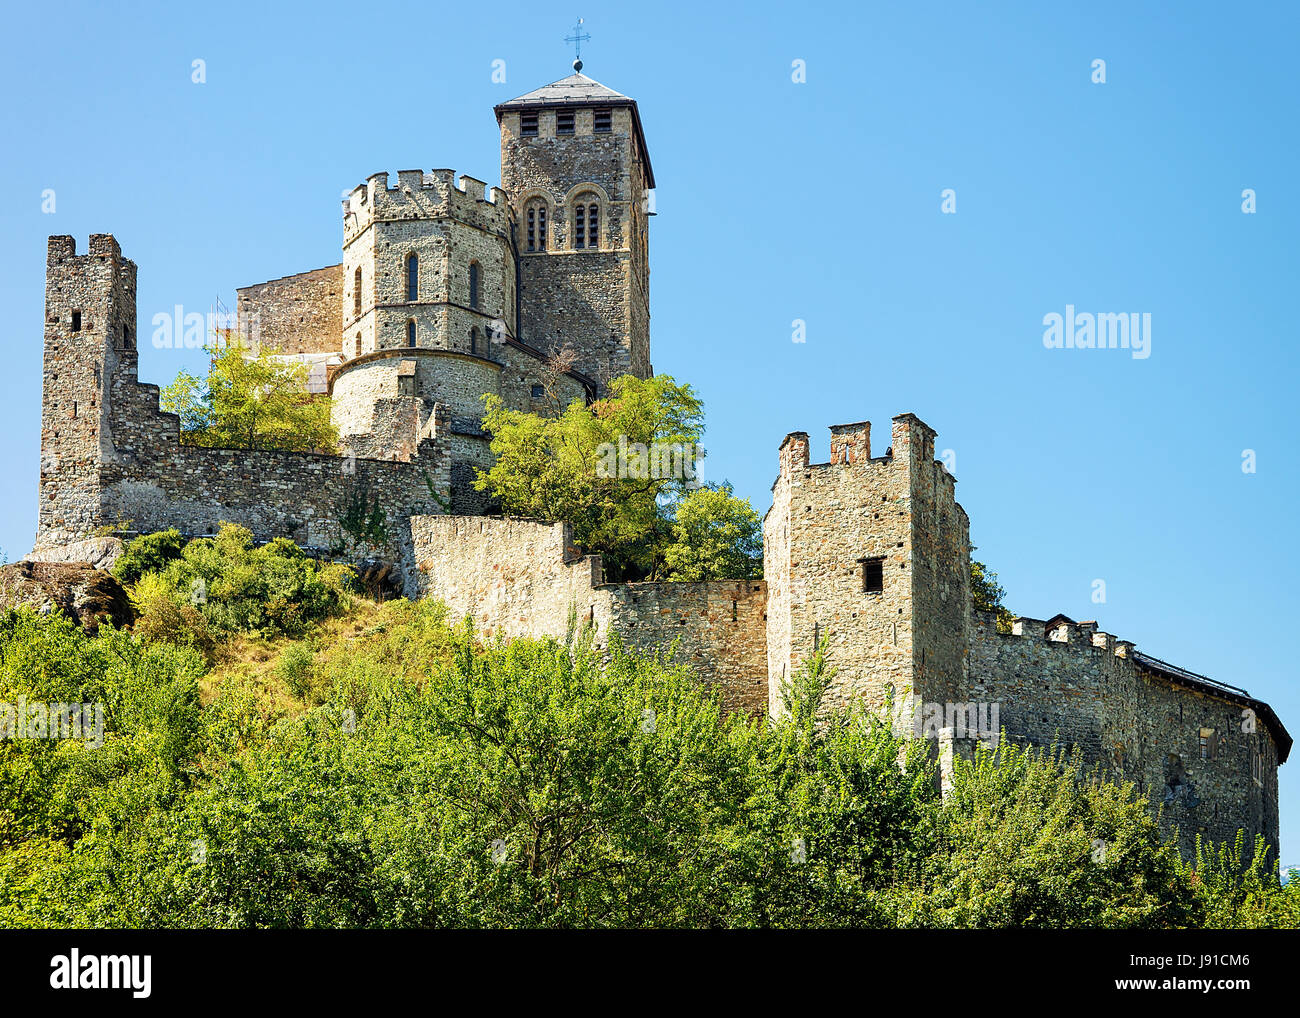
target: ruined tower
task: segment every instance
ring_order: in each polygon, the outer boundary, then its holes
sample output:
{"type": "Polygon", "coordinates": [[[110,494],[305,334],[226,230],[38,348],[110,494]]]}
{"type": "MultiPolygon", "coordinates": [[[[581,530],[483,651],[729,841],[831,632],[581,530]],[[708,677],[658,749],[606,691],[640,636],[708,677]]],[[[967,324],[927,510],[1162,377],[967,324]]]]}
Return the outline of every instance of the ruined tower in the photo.
{"type": "Polygon", "coordinates": [[[114,455],[114,379],[122,373],[134,380],[136,352],[136,264],[125,257],[111,235],[91,235],[88,254],[77,255],[75,241],[71,236],[51,236],[48,241],[45,313],[41,455],[37,544],[54,544],[82,537],[103,521],[103,464],[114,455]]]}
{"type": "Polygon", "coordinates": [[[964,699],[969,637],[969,524],[954,496],[954,479],[934,457],[934,431],[910,413],[893,419],[892,445],[883,457],[871,458],[869,422],[832,426],[830,463],[810,464],[808,436],[803,432],[788,434],[780,450],[780,473],[773,487],[773,505],[764,519],[764,572],[769,592],[767,631],[770,708],[780,713],[782,684],[813,651],[821,637],[829,635],[831,661],[837,673],[823,705],[842,706],[857,695],[879,708],[892,693],[941,702],[964,699]]]}
{"type": "Polygon", "coordinates": [[[612,377],[629,372],[644,378],[650,376],[648,278],[648,193],[655,185],[636,101],[577,73],[495,107],[501,134],[501,179],[515,213],[515,245],[519,268],[519,339],[544,351],[571,345],[579,370],[605,384],[612,377]]]}

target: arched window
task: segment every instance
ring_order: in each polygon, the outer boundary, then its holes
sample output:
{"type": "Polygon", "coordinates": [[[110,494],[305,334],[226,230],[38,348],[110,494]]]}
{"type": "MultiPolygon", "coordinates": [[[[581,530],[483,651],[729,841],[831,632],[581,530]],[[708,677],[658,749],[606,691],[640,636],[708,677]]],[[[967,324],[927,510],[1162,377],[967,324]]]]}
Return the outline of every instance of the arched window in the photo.
{"type": "Polygon", "coordinates": [[[585,193],[578,197],[574,205],[573,222],[573,248],[599,250],[599,202],[595,194],[585,193]]]}
{"type": "Polygon", "coordinates": [[[468,282],[469,286],[469,306],[475,310],[479,310],[479,264],[476,262],[471,262],[469,268],[468,282]]]}
{"type": "Polygon", "coordinates": [[[361,335],[359,332],[355,338],[355,357],[360,357],[362,353],[362,340],[361,335]]]}
{"type": "Polygon", "coordinates": [[[535,199],[528,204],[526,211],[526,226],[527,244],[526,251],[531,252],[544,252],[547,248],[547,207],[545,201],[541,199],[535,199]]]}
{"type": "Polygon", "coordinates": [[[407,291],[407,301],[415,301],[419,299],[419,277],[418,270],[419,262],[418,255],[413,252],[408,255],[406,263],[407,291]]]}
{"type": "Polygon", "coordinates": [[[408,320],[407,327],[407,347],[416,347],[416,325],[414,320],[408,320]]]}
{"type": "Polygon", "coordinates": [[[470,346],[470,350],[471,354],[477,354],[478,350],[479,329],[476,327],[472,327],[469,332],[470,346]]]}
{"type": "Polygon", "coordinates": [[[353,284],[353,311],[354,319],[360,317],[362,312],[362,269],[359,267],[355,270],[353,284]]]}

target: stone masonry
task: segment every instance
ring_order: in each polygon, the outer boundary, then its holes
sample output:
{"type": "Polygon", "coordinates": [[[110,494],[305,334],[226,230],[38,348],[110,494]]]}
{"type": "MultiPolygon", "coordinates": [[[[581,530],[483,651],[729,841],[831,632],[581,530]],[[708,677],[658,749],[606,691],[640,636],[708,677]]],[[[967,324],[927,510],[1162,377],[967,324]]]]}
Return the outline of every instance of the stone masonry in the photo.
{"type": "Polygon", "coordinates": [[[442,599],[454,618],[470,617],[485,636],[564,636],[570,619],[595,626],[597,648],[606,649],[611,633],[618,632],[626,649],[690,667],[699,677],[718,685],[728,707],[756,712],[765,709],[767,692],[764,626],[768,589],[763,581],[730,580],[699,583],[604,583],[600,556],[583,555],[572,543],[568,524],[502,518],[430,516],[412,520],[417,594],[442,599]]]}
{"type": "Polygon", "coordinates": [[[1010,634],[998,634],[993,616],[972,608],[968,517],[954,498],[955,480],[934,457],[935,432],[911,413],[894,418],[889,449],[873,458],[868,422],[831,427],[831,461],[812,464],[807,433],[792,433],[781,444],[772,506],[764,518],[764,581],[604,584],[600,560],[571,546],[567,525],[480,517],[424,517],[412,521],[416,591],[445,601],[454,617],[470,617],[482,632],[518,636],[563,636],[571,616],[595,627],[598,648],[617,633],[625,645],[689,667],[734,709],[780,714],[782,686],[825,639],[835,674],[822,705],[831,710],[858,701],[905,722],[901,734],[934,739],[940,762],[972,752],[975,741],[995,742],[1000,733],[1019,745],[1077,747],[1087,764],[1151,794],[1167,830],[1178,829],[1181,850],[1191,852],[1197,835],[1216,841],[1262,834],[1276,852],[1278,842],[1277,769],[1289,754],[1292,739],[1270,707],[1245,692],[1146,655],[1088,622],[1019,618],[1010,634]],[[998,719],[994,730],[973,731],[976,716],[998,719]],[[924,724],[927,706],[943,721],[931,730],[924,724]]]}
{"type": "Polygon", "coordinates": [[[718,689],[728,708],[778,715],[783,686],[824,640],[836,672],[823,706],[917,707],[916,717],[940,716],[943,726],[908,728],[914,737],[935,738],[940,761],[971,752],[974,740],[961,724],[996,705],[997,724],[974,738],[1077,747],[1088,763],[1151,794],[1186,851],[1197,834],[1224,841],[1241,829],[1278,847],[1278,773],[1292,740],[1270,707],[1244,691],[1149,656],[1084,620],[1020,618],[1009,635],[971,606],[969,521],[955,498],[955,480],[934,457],[935,432],[911,413],[894,417],[887,450],[873,457],[869,422],[833,426],[828,463],[813,463],[807,433],[786,435],[764,525],[764,580],[605,584],[600,558],[573,547],[567,524],[498,518],[472,481],[493,462],[481,415],[487,394],[516,410],[551,414],[573,401],[597,400],[619,373],[650,377],[648,227],[654,182],[637,103],[578,73],[497,107],[502,188],[442,169],[374,174],[344,199],[341,262],[239,289],[238,328],[280,353],[319,368],[309,391],[329,391],[342,454],[203,448],[181,444],[178,417],[160,412],[158,387],[139,382],[136,269],[111,235],[93,235],[83,255],[69,236],[51,236],[48,247],[37,560],[63,561],[104,532],[135,533],[175,527],[188,535],[211,534],[223,520],[244,524],[260,539],[284,536],[316,549],[337,544],[343,507],[361,496],[381,504],[391,538],[382,554],[399,565],[407,595],[437,597],[488,635],[562,637],[571,618],[593,625],[602,650],[616,637],[630,649],[685,666],[718,689]]]}
{"type": "Polygon", "coordinates": [[[374,174],[343,200],[342,262],[238,289],[237,331],[243,339],[312,366],[311,391],[330,392],[342,455],[203,449],[180,444],[178,418],[159,412],[157,387],[138,383],[136,268],[111,235],[94,235],[88,255],[77,255],[72,237],[51,237],[47,267],[45,366],[38,550],[73,542],[113,528],[126,533],[176,526],[187,534],[209,533],[222,520],[245,523],[259,539],[281,535],[326,547],[338,537],[339,505],[361,489],[381,502],[394,538],[386,553],[409,558],[409,516],[422,512],[485,512],[492,507],[472,482],[492,461],[482,422],[485,396],[495,395],[511,409],[545,413],[602,395],[605,381],[627,371],[648,377],[648,222],[640,202],[652,179],[636,102],[576,74],[498,108],[506,191],[446,169],[400,171],[392,187],[387,173],[374,174]],[[551,124],[567,110],[581,126],[548,155],[547,221],[554,240],[529,251],[518,216],[536,200],[537,146],[520,142],[518,108],[536,111],[551,124]],[[582,200],[583,244],[565,234],[566,196],[582,200]],[[520,284],[524,260],[551,281],[525,293],[520,284]]]}

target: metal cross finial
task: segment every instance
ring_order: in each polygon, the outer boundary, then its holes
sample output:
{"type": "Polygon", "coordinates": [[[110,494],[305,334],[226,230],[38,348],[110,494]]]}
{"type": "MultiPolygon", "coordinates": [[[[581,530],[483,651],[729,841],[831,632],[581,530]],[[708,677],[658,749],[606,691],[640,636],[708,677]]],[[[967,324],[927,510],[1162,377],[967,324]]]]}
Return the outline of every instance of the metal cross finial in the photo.
{"type": "Polygon", "coordinates": [[[580,50],[581,42],[590,40],[591,36],[582,30],[584,20],[580,17],[573,29],[574,34],[565,38],[565,43],[573,43],[575,47],[575,58],[573,65],[575,72],[580,72],[583,66],[580,56],[580,50]]]}

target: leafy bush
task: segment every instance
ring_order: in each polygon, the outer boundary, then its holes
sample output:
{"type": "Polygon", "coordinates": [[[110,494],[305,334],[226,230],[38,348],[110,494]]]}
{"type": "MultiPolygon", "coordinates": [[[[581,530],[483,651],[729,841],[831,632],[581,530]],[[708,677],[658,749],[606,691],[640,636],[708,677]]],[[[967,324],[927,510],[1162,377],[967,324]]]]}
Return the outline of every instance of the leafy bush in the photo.
{"type": "MultiPolygon", "coordinates": [[[[312,623],[339,613],[347,607],[352,570],[338,564],[319,565],[290,540],[281,537],[254,549],[250,530],[224,522],[216,538],[192,540],[181,549],[179,557],[162,560],[161,567],[137,580],[135,598],[145,604],[145,631],[164,640],[168,624],[177,623],[184,636],[167,642],[205,646],[204,632],[215,638],[236,633],[300,636],[312,623]],[[195,613],[203,620],[204,626],[198,624],[195,613]],[[170,601],[161,595],[170,590],[170,601]]],[[[171,546],[161,541],[143,547],[136,560],[141,564],[160,560],[147,549],[171,546]]]]}
{"type": "Polygon", "coordinates": [[[290,691],[296,696],[303,697],[309,691],[314,668],[314,654],[310,647],[301,643],[295,643],[287,647],[281,656],[278,666],[278,674],[290,691]]]}
{"type": "Polygon", "coordinates": [[[1194,859],[1180,862],[1180,874],[1194,890],[1201,913],[1198,924],[1212,929],[1244,929],[1249,928],[1300,929],[1300,883],[1297,871],[1292,869],[1287,883],[1283,886],[1275,874],[1270,851],[1262,838],[1256,839],[1248,859],[1243,834],[1239,832],[1233,844],[1203,844],[1198,837],[1194,859]]]}
{"type": "Polygon", "coordinates": [[[122,554],[113,565],[111,572],[123,584],[132,584],[148,573],[162,571],[171,562],[181,557],[184,543],[179,530],[173,529],[138,536],[127,543],[122,554]]]}
{"type": "Polygon", "coordinates": [[[133,630],[144,640],[194,648],[210,660],[215,649],[215,641],[205,618],[195,605],[182,597],[163,573],[149,572],[140,577],[131,591],[131,599],[137,615],[133,630]]]}
{"type": "MultiPolygon", "coordinates": [[[[1064,927],[1297,926],[1300,885],[1280,886],[1260,851],[1243,869],[1243,848],[1206,847],[1196,860],[1180,861],[1133,788],[1108,785],[1060,754],[1002,746],[957,766],[950,795],[940,798],[924,742],[901,742],[865,709],[816,712],[830,669],[823,652],[789,687],[786,714],[773,721],[723,713],[715,694],[681,670],[625,653],[615,638],[606,655],[593,649],[591,634],[483,645],[466,624],[451,628],[437,603],[392,602],[346,640],[293,643],[261,672],[241,667],[222,676],[205,706],[198,696],[206,665],[198,652],[104,627],[95,639],[62,617],[23,610],[0,613],[0,699],[97,701],[105,705],[106,736],[99,749],[72,740],[0,740],[0,925],[40,927],[819,927],[823,926],[1064,927]],[[303,689],[310,708],[283,697],[281,684],[303,689]]],[[[240,542],[229,536],[225,559],[238,558],[240,542]]],[[[159,599],[151,579],[140,596],[159,599]]]]}
{"type": "Polygon", "coordinates": [[[1179,878],[1177,849],[1162,840],[1155,817],[1131,784],[1117,787],[1084,770],[1079,758],[1052,751],[1020,748],[1003,741],[994,753],[982,747],[973,762],[956,760],[952,790],[933,815],[933,847],[912,867],[893,894],[899,926],[1090,928],[1169,928],[1193,925],[1196,909],[1191,887],[1179,878]]]}

